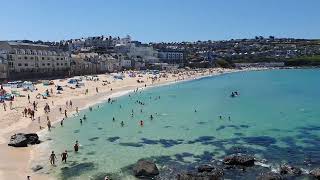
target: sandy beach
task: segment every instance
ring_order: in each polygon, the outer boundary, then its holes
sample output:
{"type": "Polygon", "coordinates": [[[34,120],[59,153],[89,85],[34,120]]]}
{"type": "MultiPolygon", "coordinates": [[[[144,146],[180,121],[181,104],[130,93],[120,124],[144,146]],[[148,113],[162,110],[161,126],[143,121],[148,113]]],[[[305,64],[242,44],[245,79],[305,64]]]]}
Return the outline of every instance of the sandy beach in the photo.
{"type": "MultiPolygon", "coordinates": [[[[152,79],[155,75],[135,72],[136,76],[130,78],[129,72],[125,72],[123,80],[119,79],[115,79],[113,75],[107,74],[99,75],[87,78],[83,77],[74,77],[77,78],[83,78],[82,82],[84,86],[77,88],[68,83],[68,79],[59,79],[53,80],[54,85],[50,85],[46,86],[41,83],[35,85],[37,90],[32,92],[14,88],[4,87],[5,90],[10,93],[13,89],[18,91],[25,97],[16,97],[13,102],[11,111],[9,107],[9,102],[6,102],[7,106],[6,112],[1,104],[0,113],[1,111],[0,124],[0,179],[25,179],[29,175],[32,180],[43,179],[54,179],[54,177],[47,177],[34,173],[31,169],[32,165],[31,162],[33,158],[37,158],[36,155],[37,145],[21,148],[8,147],[7,143],[9,142],[10,136],[16,133],[39,133],[41,141],[41,133],[47,132],[47,117],[54,124],[61,121],[65,115],[64,113],[66,109],[68,116],[75,112],[77,107],[79,110],[87,108],[97,103],[105,101],[110,97],[114,96],[118,96],[126,92],[132,91],[138,88],[140,89],[172,83],[189,80],[202,77],[218,75],[224,73],[236,72],[245,70],[226,69],[214,68],[215,69],[195,70],[190,70],[178,72],[161,72],[156,79],[152,79]],[[23,109],[28,108],[33,109],[33,102],[35,101],[37,105],[37,111],[35,111],[35,119],[33,120],[29,117],[23,117],[23,109]],[[50,93],[50,97],[43,99],[37,95],[44,93],[47,89],[50,93]],[[47,103],[50,107],[50,111],[47,115],[44,111],[44,107],[47,103]],[[62,86],[63,90],[59,95],[56,85],[62,86]],[[71,99],[73,106],[66,106],[66,102],[70,102],[71,99]],[[30,102],[29,104],[28,95],[30,96],[30,102]]],[[[259,70],[257,69],[244,69],[247,70],[259,70]]]]}

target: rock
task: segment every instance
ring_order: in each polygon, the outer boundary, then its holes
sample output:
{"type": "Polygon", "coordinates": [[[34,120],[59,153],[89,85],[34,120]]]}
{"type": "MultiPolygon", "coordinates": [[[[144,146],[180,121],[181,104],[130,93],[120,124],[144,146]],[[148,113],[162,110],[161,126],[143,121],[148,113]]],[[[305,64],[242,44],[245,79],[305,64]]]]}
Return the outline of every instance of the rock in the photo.
{"type": "Polygon", "coordinates": [[[210,172],[215,169],[213,166],[209,165],[200,165],[198,168],[198,172],[201,172],[199,173],[204,172],[210,172]]]}
{"type": "Polygon", "coordinates": [[[243,154],[235,154],[227,156],[223,159],[224,164],[229,165],[234,165],[249,166],[253,166],[255,161],[254,157],[252,156],[247,155],[243,154]]]}
{"type": "Polygon", "coordinates": [[[320,168],[317,168],[313,170],[310,172],[310,175],[318,179],[320,179],[320,168]]]}
{"type": "Polygon", "coordinates": [[[280,174],[284,174],[295,175],[297,176],[302,174],[302,170],[296,167],[285,164],[284,164],[280,166],[280,174]]]}
{"type": "Polygon", "coordinates": [[[40,142],[38,135],[35,133],[28,133],[30,134],[25,134],[25,136],[28,140],[28,144],[33,144],[31,145],[35,144],[39,144],[40,142]]]}
{"type": "Polygon", "coordinates": [[[17,134],[16,134],[12,136],[11,135],[10,141],[8,145],[8,146],[19,147],[27,147],[28,141],[28,140],[25,136],[25,134],[19,133],[17,134]]]}
{"type": "Polygon", "coordinates": [[[279,174],[272,172],[266,172],[268,173],[263,173],[258,176],[257,179],[258,180],[283,180],[284,178],[279,174]]]}
{"type": "Polygon", "coordinates": [[[216,169],[210,172],[196,173],[186,173],[178,174],[177,176],[177,180],[219,180],[223,179],[224,172],[221,170],[216,169]]]}
{"type": "Polygon", "coordinates": [[[42,168],[43,170],[43,166],[39,165],[37,165],[31,168],[34,172],[41,170],[42,168]]]}
{"type": "Polygon", "coordinates": [[[23,134],[25,133],[19,133],[12,136],[11,135],[10,142],[8,144],[9,146],[18,147],[27,147],[29,143],[30,144],[39,144],[40,142],[38,135],[35,133],[23,134]]]}
{"type": "Polygon", "coordinates": [[[151,177],[155,176],[159,174],[159,171],[155,163],[152,162],[147,160],[140,160],[134,165],[133,170],[133,172],[136,177],[151,177]]]}

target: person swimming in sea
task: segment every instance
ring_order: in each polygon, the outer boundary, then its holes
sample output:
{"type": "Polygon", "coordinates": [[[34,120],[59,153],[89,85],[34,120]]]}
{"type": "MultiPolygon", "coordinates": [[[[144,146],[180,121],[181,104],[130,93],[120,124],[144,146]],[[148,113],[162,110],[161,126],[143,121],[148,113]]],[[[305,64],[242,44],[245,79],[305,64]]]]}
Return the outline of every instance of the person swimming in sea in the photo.
{"type": "Polygon", "coordinates": [[[124,127],[124,123],[125,122],[121,121],[121,126],[124,127]]]}
{"type": "Polygon", "coordinates": [[[112,120],[113,120],[114,123],[115,119],[114,116],[112,120]]]}
{"type": "Polygon", "coordinates": [[[221,114],[219,117],[220,121],[222,118],[221,114]]]}
{"type": "Polygon", "coordinates": [[[80,121],[81,126],[83,122],[81,118],[80,121]]]}
{"type": "Polygon", "coordinates": [[[140,122],[140,126],[143,127],[144,123],[141,119],[140,122]]]}
{"type": "Polygon", "coordinates": [[[151,113],[150,118],[152,121],[153,119],[153,115],[151,113]]]}
{"type": "Polygon", "coordinates": [[[84,115],[83,118],[85,121],[87,119],[86,115],[84,115]]]}

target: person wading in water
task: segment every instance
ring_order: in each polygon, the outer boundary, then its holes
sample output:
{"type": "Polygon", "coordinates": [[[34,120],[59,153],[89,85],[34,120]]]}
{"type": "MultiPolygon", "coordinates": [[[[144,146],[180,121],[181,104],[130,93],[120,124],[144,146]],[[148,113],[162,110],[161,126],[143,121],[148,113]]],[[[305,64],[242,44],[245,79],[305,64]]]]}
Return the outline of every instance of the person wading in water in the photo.
{"type": "Polygon", "coordinates": [[[50,161],[51,165],[55,165],[56,156],[54,152],[53,150],[50,156],[50,161]]]}
{"type": "Polygon", "coordinates": [[[66,163],[67,157],[68,157],[67,150],[64,150],[66,151],[61,154],[62,162],[66,163]]]}

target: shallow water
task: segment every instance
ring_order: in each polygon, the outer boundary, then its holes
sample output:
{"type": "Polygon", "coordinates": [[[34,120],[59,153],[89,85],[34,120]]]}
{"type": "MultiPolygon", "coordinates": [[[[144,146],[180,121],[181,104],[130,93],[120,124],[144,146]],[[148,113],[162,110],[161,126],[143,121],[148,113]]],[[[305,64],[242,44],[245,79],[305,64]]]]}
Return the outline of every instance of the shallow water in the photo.
{"type": "Polygon", "coordinates": [[[320,165],[320,110],[320,81],[320,71],[316,69],[312,70],[280,70],[233,73],[150,89],[137,93],[117,98],[116,102],[112,104],[105,103],[93,107],[93,111],[85,110],[81,112],[79,116],[70,118],[66,120],[63,127],[57,126],[53,131],[46,135],[53,139],[49,143],[50,149],[60,153],[66,149],[70,151],[68,164],[58,163],[57,167],[45,168],[49,173],[53,173],[60,179],[95,179],[96,174],[103,176],[107,173],[111,173],[121,179],[133,179],[128,167],[141,158],[150,158],[156,161],[164,171],[175,168],[175,171],[193,168],[196,164],[220,159],[226,154],[241,152],[252,154],[262,159],[267,159],[269,164],[278,164],[282,162],[288,162],[304,168],[309,168],[320,165]],[[72,151],[76,139],[81,143],[80,152],[76,154],[72,151]],[[232,91],[238,91],[240,96],[233,98],[229,97],[232,91]],[[85,113],[87,118],[81,126],[79,120],[85,113]],[[146,105],[138,105],[137,100],[142,101],[146,105]],[[144,120],[144,127],[140,126],[139,121],[144,120]],[[121,120],[125,123],[123,128],[120,124],[121,120]],[[133,109],[134,116],[130,117],[133,109]],[[152,113],[153,121],[149,118],[152,113]],[[111,120],[115,116],[115,123],[111,120]]]}

